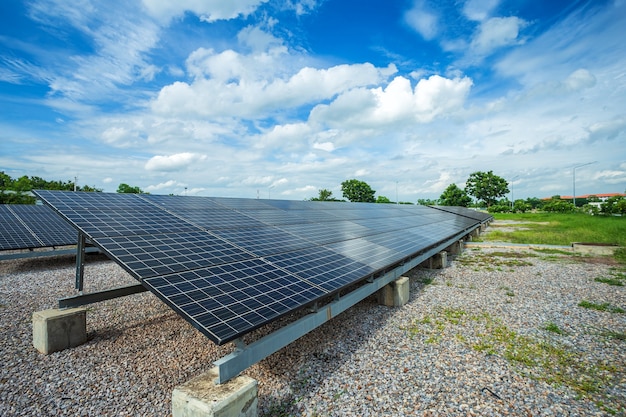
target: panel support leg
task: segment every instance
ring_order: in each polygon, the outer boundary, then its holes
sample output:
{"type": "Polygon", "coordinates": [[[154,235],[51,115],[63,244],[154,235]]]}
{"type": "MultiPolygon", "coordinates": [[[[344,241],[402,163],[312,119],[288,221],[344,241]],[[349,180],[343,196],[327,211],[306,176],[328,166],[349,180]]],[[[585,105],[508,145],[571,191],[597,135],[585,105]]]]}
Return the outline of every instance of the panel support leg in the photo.
{"type": "Polygon", "coordinates": [[[85,248],[85,238],[84,234],[79,232],[78,237],[77,249],[76,262],[76,269],[75,288],[82,293],[83,289],[84,270],[85,248]]]}

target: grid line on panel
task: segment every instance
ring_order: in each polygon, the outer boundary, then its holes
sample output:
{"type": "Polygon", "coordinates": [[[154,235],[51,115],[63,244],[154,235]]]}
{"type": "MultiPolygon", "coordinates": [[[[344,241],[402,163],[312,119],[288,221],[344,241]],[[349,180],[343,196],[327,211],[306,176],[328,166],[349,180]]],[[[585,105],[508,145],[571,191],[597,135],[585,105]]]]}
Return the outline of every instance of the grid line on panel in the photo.
{"type": "Polygon", "coordinates": [[[296,251],[272,255],[264,258],[269,262],[310,283],[331,293],[337,291],[374,273],[374,269],[367,265],[321,246],[317,246],[296,251]]]}
{"type": "Polygon", "coordinates": [[[11,205],[10,209],[43,246],[59,246],[76,244],[77,240],[77,232],[65,221],[50,208],[46,206],[36,205],[11,205]]]}
{"type": "Polygon", "coordinates": [[[254,255],[224,240],[209,233],[201,231],[174,233],[159,235],[146,235],[118,236],[98,238],[97,242],[105,248],[114,258],[123,263],[134,276],[140,280],[156,276],[197,269],[215,265],[235,262],[254,257],[254,255]]]}
{"type": "Polygon", "coordinates": [[[195,326],[215,342],[221,344],[232,340],[315,300],[324,295],[323,291],[259,259],[251,259],[245,261],[160,277],[147,279],[146,283],[156,293],[195,326]]]}
{"type": "Polygon", "coordinates": [[[13,249],[19,249],[32,248],[40,246],[40,242],[32,235],[28,229],[15,215],[9,208],[8,205],[0,205],[0,249],[4,250],[13,249]]]}

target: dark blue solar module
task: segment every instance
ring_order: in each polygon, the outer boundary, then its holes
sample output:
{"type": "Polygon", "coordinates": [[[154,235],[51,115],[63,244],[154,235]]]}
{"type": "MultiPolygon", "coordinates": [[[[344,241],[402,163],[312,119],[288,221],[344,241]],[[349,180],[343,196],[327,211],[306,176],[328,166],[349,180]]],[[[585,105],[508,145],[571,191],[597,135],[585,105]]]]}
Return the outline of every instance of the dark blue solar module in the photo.
{"type": "Polygon", "coordinates": [[[0,206],[0,250],[34,249],[32,248],[72,245],[77,244],[77,231],[73,228],[50,208],[46,206],[36,205],[4,205],[0,206]]]}
{"type": "Polygon", "coordinates": [[[434,208],[456,214],[473,219],[481,221],[485,221],[493,217],[488,213],[471,209],[465,207],[453,206],[431,206],[434,208]]]}
{"type": "Polygon", "coordinates": [[[35,191],[38,196],[78,229],[97,246],[173,309],[218,345],[226,343],[291,312],[311,304],[402,262],[412,256],[479,225],[482,220],[458,213],[429,207],[382,204],[161,196],[142,194],[118,194],[35,191]]]}

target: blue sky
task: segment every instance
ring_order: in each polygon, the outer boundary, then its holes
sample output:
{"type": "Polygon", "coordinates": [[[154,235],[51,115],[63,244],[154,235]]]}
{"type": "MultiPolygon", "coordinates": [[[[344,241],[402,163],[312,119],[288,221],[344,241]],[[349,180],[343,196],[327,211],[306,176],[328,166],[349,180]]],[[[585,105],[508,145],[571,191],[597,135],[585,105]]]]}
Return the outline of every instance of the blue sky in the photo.
{"type": "Polygon", "coordinates": [[[36,175],[51,180],[72,180],[113,192],[124,182],[155,194],[164,194],[301,199],[315,197],[323,187],[341,198],[340,182],[354,178],[367,182],[380,195],[404,201],[438,197],[450,183],[463,187],[471,172],[491,170],[512,184],[514,198],[572,195],[574,168],[576,174],[576,195],[626,191],[626,43],[623,39],[626,22],[625,0],[560,1],[502,0],[389,0],[125,0],[119,1],[11,0],[0,2],[0,169],[13,177],[36,175]]]}

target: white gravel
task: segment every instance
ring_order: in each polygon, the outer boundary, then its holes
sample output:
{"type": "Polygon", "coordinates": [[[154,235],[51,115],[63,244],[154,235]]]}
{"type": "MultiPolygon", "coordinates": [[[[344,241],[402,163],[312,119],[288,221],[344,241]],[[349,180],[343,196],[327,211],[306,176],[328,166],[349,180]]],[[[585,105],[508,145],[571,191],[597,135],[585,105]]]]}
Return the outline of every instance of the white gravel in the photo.
{"type": "MultiPolygon", "coordinates": [[[[578,305],[583,299],[626,309],[626,288],[593,281],[597,277],[610,275],[610,265],[575,260],[545,259],[548,255],[520,259],[533,265],[481,267],[465,263],[498,250],[489,248],[470,250],[444,270],[412,270],[410,303],[397,309],[379,306],[373,296],[244,372],[259,381],[259,415],[348,416],[583,416],[626,415],[626,314],[582,308],[578,305]],[[573,353],[587,368],[586,375],[599,385],[596,394],[582,395],[569,385],[551,384],[542,377],[542,366],[529,366],[507,359],[507,339],[510,350],[519,344],[520,351],[529,346],[553,346],[562,348],[561,358],[573,353]],[[566,332],[563,336],[544,329],[549,322],[566,332]],[[506,335],[495,343],[491,338],[499,331],[506,335]],[[488,341],[494,342],[490,349],[477,348],[488,341]],[[429,286],[421,282],[428,277],[434,281],[429,286]]],[[[2,330],[0,385],[0,416],[170,416],[172,388],[210,369],[213,361],[232,351],[232,345],[217,347],[148,292],[92,305],[87,316],[88,342],[80,347],[44,356],[32,348],[32,312],[55,307],[59,298],[73,294],[74,260],[68,257],[0,261],[0,326],[2,330]]],[[[86,266],[86,292],[135,282],[115,263],[91,255],[86,266]]]]}

